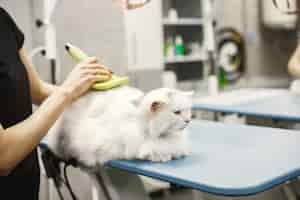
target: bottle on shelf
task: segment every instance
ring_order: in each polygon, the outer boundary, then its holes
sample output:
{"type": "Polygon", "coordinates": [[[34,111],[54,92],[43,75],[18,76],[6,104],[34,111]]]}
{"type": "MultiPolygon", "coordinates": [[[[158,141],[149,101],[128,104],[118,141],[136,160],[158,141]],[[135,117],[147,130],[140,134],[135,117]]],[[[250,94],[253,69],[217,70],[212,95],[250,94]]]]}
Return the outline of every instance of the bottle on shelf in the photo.
{"type": "Polygon", "coordinates": [[[175,47],[174,42],[172,37],[168,37],[165,43],[165,47],[164,51],[166,59],[167,58],[174,58],[175,56],[175,47]]]}
{"type": "Polygon", "coordinates": [[[184,44],[182,36],[178,35],[177,35],[175,39],[175,44],[176,56],[184,56],[184,44]]]}
{"type": "Polygon", "coordinates": [[[168,18],[171,22],[175,22],[178,21],[178,17],[179,18],[177,10],[175,8],[171,8],[170,10],[169,8],[168,14],[168,18]]]}
{"type": "Polygon", "coordinates": [[[225,88],[226,84],[226,76],[225,71],[223,67],[219,67],[218,72],[219,87],[219,88],[223,90],[225,88]]]}

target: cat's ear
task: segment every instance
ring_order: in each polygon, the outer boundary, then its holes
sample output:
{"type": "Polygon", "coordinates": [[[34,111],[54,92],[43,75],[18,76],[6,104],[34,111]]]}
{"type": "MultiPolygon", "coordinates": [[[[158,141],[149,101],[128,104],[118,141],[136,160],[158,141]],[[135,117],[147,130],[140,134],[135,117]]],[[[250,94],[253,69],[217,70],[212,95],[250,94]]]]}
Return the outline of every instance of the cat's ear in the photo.
{"type": "Polygon", "coordinates": [[[174,89],[168,89],[167,94],[168,99],[171,99],[172,98],[174,94],[178,93],[178,91],[174,89]]]}
{"type": "Polygon", "coordinates": [[[153,102],[151,104],[151,108],[150,109],[152,113],[155,113],[159,111],[165,103],[158,101],[153,102]]]}
{"type": "Polygon", "coordinates": [[[195,92],[193,91],[185,91],[187,92],[183,92],[183,94],[189,97],[190,97],[194,96],[195,92]]]}
{"type": "Polygon", "coordinates": [[[134,104],[132,105],[134,105],[138,107],[141,103],[143,99],[143,95],[141,93],[140,95],[138,95],[134,98],[130,101],[134,104]]]}

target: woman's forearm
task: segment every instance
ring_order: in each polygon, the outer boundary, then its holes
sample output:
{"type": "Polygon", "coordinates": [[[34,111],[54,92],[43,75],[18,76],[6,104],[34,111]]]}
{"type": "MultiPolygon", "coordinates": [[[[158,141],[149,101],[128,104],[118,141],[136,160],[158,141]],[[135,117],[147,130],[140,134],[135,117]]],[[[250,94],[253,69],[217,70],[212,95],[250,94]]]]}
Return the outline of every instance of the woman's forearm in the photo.
{"type": "Polygon", "coordinates": [[[23,160],[40,142],[45,135],[58,118],[61,113],[63,112],[64,108],[70,104],[70,101],[68,92],[61,89],[57,89],[39,108],[31,117],[24,121],[5,130],[0,131],[0,171],[10,171],[17,165],[19,161],[23,160]]]}
{"type": "Polygon", "coordinates": [[[41,104],[43,102],[49,97],[57,90],[58,90],[59,87],[42,81],[40,85],[41,85],[41,87],[39,91],[39,94],[38,95],[34,95],[36,96],[35,103],[37,104],[41,104]]]}
{"type": "Polygon", "coordinates": [[[19,55],[23,63],[26,68],[29,79],[30,85],[31,95],[33,103],[39,105],[53,93],[57,88],[57,86],[52,85],[45,82],[41,80],[37,72],[28,58],[28,57],[27,53],[25,49],[21,49],[19,52],[19,55]]]}

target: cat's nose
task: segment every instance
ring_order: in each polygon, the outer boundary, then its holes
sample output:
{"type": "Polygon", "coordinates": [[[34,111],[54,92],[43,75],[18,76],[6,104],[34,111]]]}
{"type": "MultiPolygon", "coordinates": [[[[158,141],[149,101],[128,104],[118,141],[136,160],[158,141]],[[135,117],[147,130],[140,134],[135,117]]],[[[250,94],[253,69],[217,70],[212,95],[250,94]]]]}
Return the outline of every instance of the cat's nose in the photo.
{"type": "Polygon", "coordinates": [[[185,123],[188,124],[189,124],[191,120],[185,120],[185,123]]]}

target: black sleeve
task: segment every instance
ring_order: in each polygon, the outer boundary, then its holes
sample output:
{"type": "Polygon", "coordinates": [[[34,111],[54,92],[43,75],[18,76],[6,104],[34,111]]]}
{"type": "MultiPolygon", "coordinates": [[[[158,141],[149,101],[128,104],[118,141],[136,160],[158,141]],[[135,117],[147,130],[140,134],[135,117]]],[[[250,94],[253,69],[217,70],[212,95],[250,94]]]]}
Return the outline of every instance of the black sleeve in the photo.
{"type": "Polygon", "coordinates": [[[0,6],[0,13],[2,13],[4,18],[7,23],[7,24],[11,29],[15,36],[17,44],[18,49],[21,49],[23,47],[25,38],[23,33],[19,28],[12,17],[2,8],[0,6]]]}

